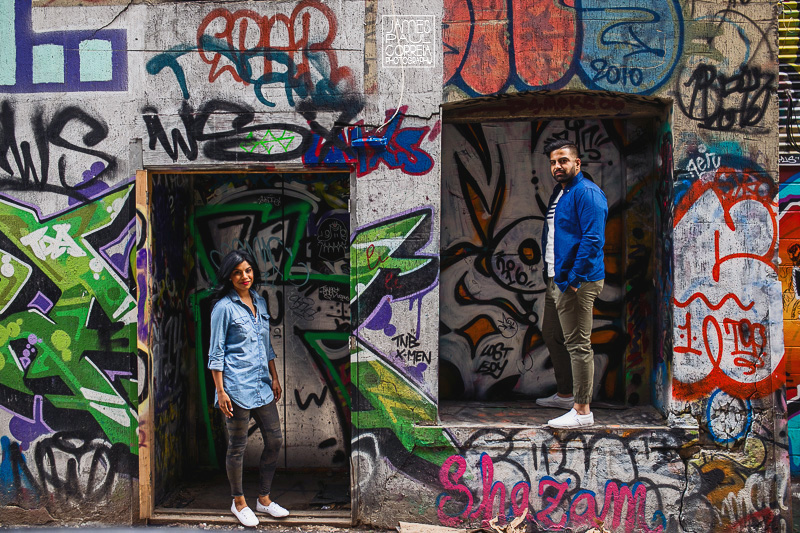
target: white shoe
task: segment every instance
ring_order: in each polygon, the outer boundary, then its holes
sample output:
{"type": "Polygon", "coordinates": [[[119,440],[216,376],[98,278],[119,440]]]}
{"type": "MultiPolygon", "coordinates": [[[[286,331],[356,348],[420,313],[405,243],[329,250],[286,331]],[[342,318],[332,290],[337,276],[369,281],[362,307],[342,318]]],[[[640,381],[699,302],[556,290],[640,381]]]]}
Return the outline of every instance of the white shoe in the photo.
{"type": "Polygon", "coordinates": [[[237,510],[235,500],[234,500],[232,504],[231,511],[235,515],[242,525],[249,527],[256,527],[259,523],[258,519],[250,508],[246,506],[240,511],[237,510]]]}
{"type": "Polygon", "coordinates": [[[291,513],[289,511],[278,504],[273,500],[268,506],[264,506],[259,500],[257,503],[257,511],[262,513],[266,513],[270,515],[275,518],[282,518],[287,516],[291,513]]]}
{"type": "Polygon", "coordinates": [[[548,426],[553,428],[568,429],[592,426],[594,422],[593,414],[591,412],[587,415],[580,415],[573,407],[570,411],[563,415],[554,419],[548,421],[548,426]]]}
{"type": "Polygon", "coordinates": [[[536,399],[536,404],[540,406],[553,408],[570,409],[574,407],[574,396],[564,397],[560,397],[557,393],[548,397],[536,399]]]}

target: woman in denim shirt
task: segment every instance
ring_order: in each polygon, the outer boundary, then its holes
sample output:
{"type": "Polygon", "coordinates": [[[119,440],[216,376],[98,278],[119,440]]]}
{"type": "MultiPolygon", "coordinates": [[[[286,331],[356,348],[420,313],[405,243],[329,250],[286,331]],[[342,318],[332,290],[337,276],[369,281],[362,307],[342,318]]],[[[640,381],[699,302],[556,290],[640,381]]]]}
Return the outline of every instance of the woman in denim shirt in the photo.
{"type": "Polygon", "coordinates": [[[260,522],[247,504],[243,493],[242,480],[243,456],[247,441],[249,420],[252,415],[258,422],[265,445],[260,460],[260,488],[256,510],[278,518],[287,516],[289,512],[269,498],[270,489],[283,439],[276,405],[282,393],[274,361],[275,355],[270,342],[269,319],[265,300],[254,289],[260,279],[257,263],[249,253],[242,251],[232,251],[223,258],[218,275],[220,285],[215,291],[216,302],[212,310],[208,369],[211,370],[215,386],[215,406],[220,408],[225,417],[229,438],[226,460],[226,468],[233,498],[231,511],[244,526],[256,526],[260,522]]]}

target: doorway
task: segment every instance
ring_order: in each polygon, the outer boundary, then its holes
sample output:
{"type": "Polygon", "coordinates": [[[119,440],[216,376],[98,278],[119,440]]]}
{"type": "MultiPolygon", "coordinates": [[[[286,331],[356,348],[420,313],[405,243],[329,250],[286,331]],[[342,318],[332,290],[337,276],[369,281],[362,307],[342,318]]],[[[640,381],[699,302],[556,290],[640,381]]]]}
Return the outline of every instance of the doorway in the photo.
{"type": "MultiPolygon", "coordinates": [[[[142,506],[156,511],[222,511],[230,508],[229,488],[224,465],[227,437],[219,410],[213,407],[214,385],[206,368],[212,291],[217,281],[215,273],[222,257],[232,249],[245,249],[254,256],[263,274],[259,291],[266,300],[270,316],[271,337],[284,392],[278,406],[283,426],[284,442],[271,496],[295,513],[350,515],[350,437],[349,182],[348,172],[223,172],[174,174],[151,172],[140,175],[136,186],[148,194],[137,194],[138,220],[146,238],[137,257],[139,284],[148,288],[139,294],[139,345],[150,365],[151,394],[140,410],[140,428],[151,445],[140,461],[150,464],[142,506]]],[[[260,433],[252,420],[245,458],[245,496],[253,500],[257,492],[257,467],[262,445],[260,433]]]]}
{"type": "MultiPolygon", "coordinates": [[[[671,156],[668,107],[657,101],[633,102],[642,108],[628,110],[631,103],[605,96],[559,93],[526,95],[468,106],[453,106],[442,130],[442,248],[439,400],[455,402],[454,410],[464,402],[528,401],[555,393],[555,378],[540,328],[545,286],[542,272],[544,251],[540,243],[548,200],[555,185],[543,147],[554,139],[569,139],[579,147],[583,173],[605,192],[609,207],[605,249],[605,288],[595,303],[592,342],[595,354],[594,406],[617,409],[641,406],[661,409],[664,390],[664,363],[657,348],[665,342],[669,310],[663,297],[669,284],[671,254],[663,239],[671,230],[671,221],[663,206],[670,196],[671,156]],[[574,103],[597,109],[614,108],[618,116],[570,117],[567,109],[574,103]],[[560,118],[540,113],[555,109],[565,110],[560,118]]],[[[450,411],[439,412],[443,420],[450,411]]]]}

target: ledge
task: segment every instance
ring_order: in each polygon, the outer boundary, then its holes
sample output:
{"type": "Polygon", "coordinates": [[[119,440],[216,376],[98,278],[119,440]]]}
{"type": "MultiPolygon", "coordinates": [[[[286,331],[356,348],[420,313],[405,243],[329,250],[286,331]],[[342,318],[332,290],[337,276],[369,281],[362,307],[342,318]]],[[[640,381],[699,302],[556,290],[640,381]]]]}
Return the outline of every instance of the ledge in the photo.
{"type": "Polygon", "coordinates": [[[592,409],[595,419],[595,425],[578,430],[557,430],[546,425],[549,420],[564,414],[564,409],[544,408],[536,405],[534,401],[519,401],[489,402],[441,402],[439,406],[439,425],[447,429],[459,430],[472,429],[540,429],[551,432],[621,433],[627,433],[633,431],[675,431],[686,432],[699,431],[696,425],[669,426],[665,418],[653,406],[640,406],[628,408],[614,404],[592,403],[592,409]]]}

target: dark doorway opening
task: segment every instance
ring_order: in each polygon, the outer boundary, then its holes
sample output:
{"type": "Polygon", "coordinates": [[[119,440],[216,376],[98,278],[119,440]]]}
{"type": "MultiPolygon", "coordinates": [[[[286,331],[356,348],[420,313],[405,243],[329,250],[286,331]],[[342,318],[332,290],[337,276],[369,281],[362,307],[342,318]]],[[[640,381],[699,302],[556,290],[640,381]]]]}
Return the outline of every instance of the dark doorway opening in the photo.
{"type": "MultiPolygon", "coordinates": [[[[671,224],[672,168],[669,105],[664,101],[600,93],[562,91],[477,100],[445,106],[442,142],[440,401],[493,402],[532,400],[555,393],[555,378],[540,328],[545,293],[541,238],[548,200],[555,184],[542,146],[553,139],[568,138],[580,148],[583,172],[604,190],[610,205],[605,248],[606,286],[595,304],[592,340],[595,353],[594,406],[617,408],[653,405],[662,411],[668,388],[669,366],[663,357],[671,343],[671,224]]],[[[444,418],[459,406],[445,405],[440,415],[444,418]]],[[[544,412],[542,423],[552,416],[544,412]]]]}
{"type": "MultiPolygon", "coordinates": [[[[287,172],[283,173],[229,172],[172,174],[148,172],[148,208],[139,218],[147,221],[149,257],[149,298],[140,304],[140,327],[148,327],[148,347],[153,376],[150,415],[139,423],[152,429],[150,456],[153,512],[230,512],[230,491],[224,468],[227,438],[221,414],[213,406],[214,385],[206,368],[211,306],[210,293],[220,259],[231,249],[246,249],[254,255],[262,273],[260,293],[266,298],[271,318],[271,335],[284,394],[279,405],[285,441],[271,496],[297,516],[350,516],[350,395],[349,346],[350,324],[349,295],[349,174],[345,172],[287,172]]],[[[257,466],[263,443],[253,420],[245,458],[245,495],[254,507],[258,480],[257,466]]]]}

